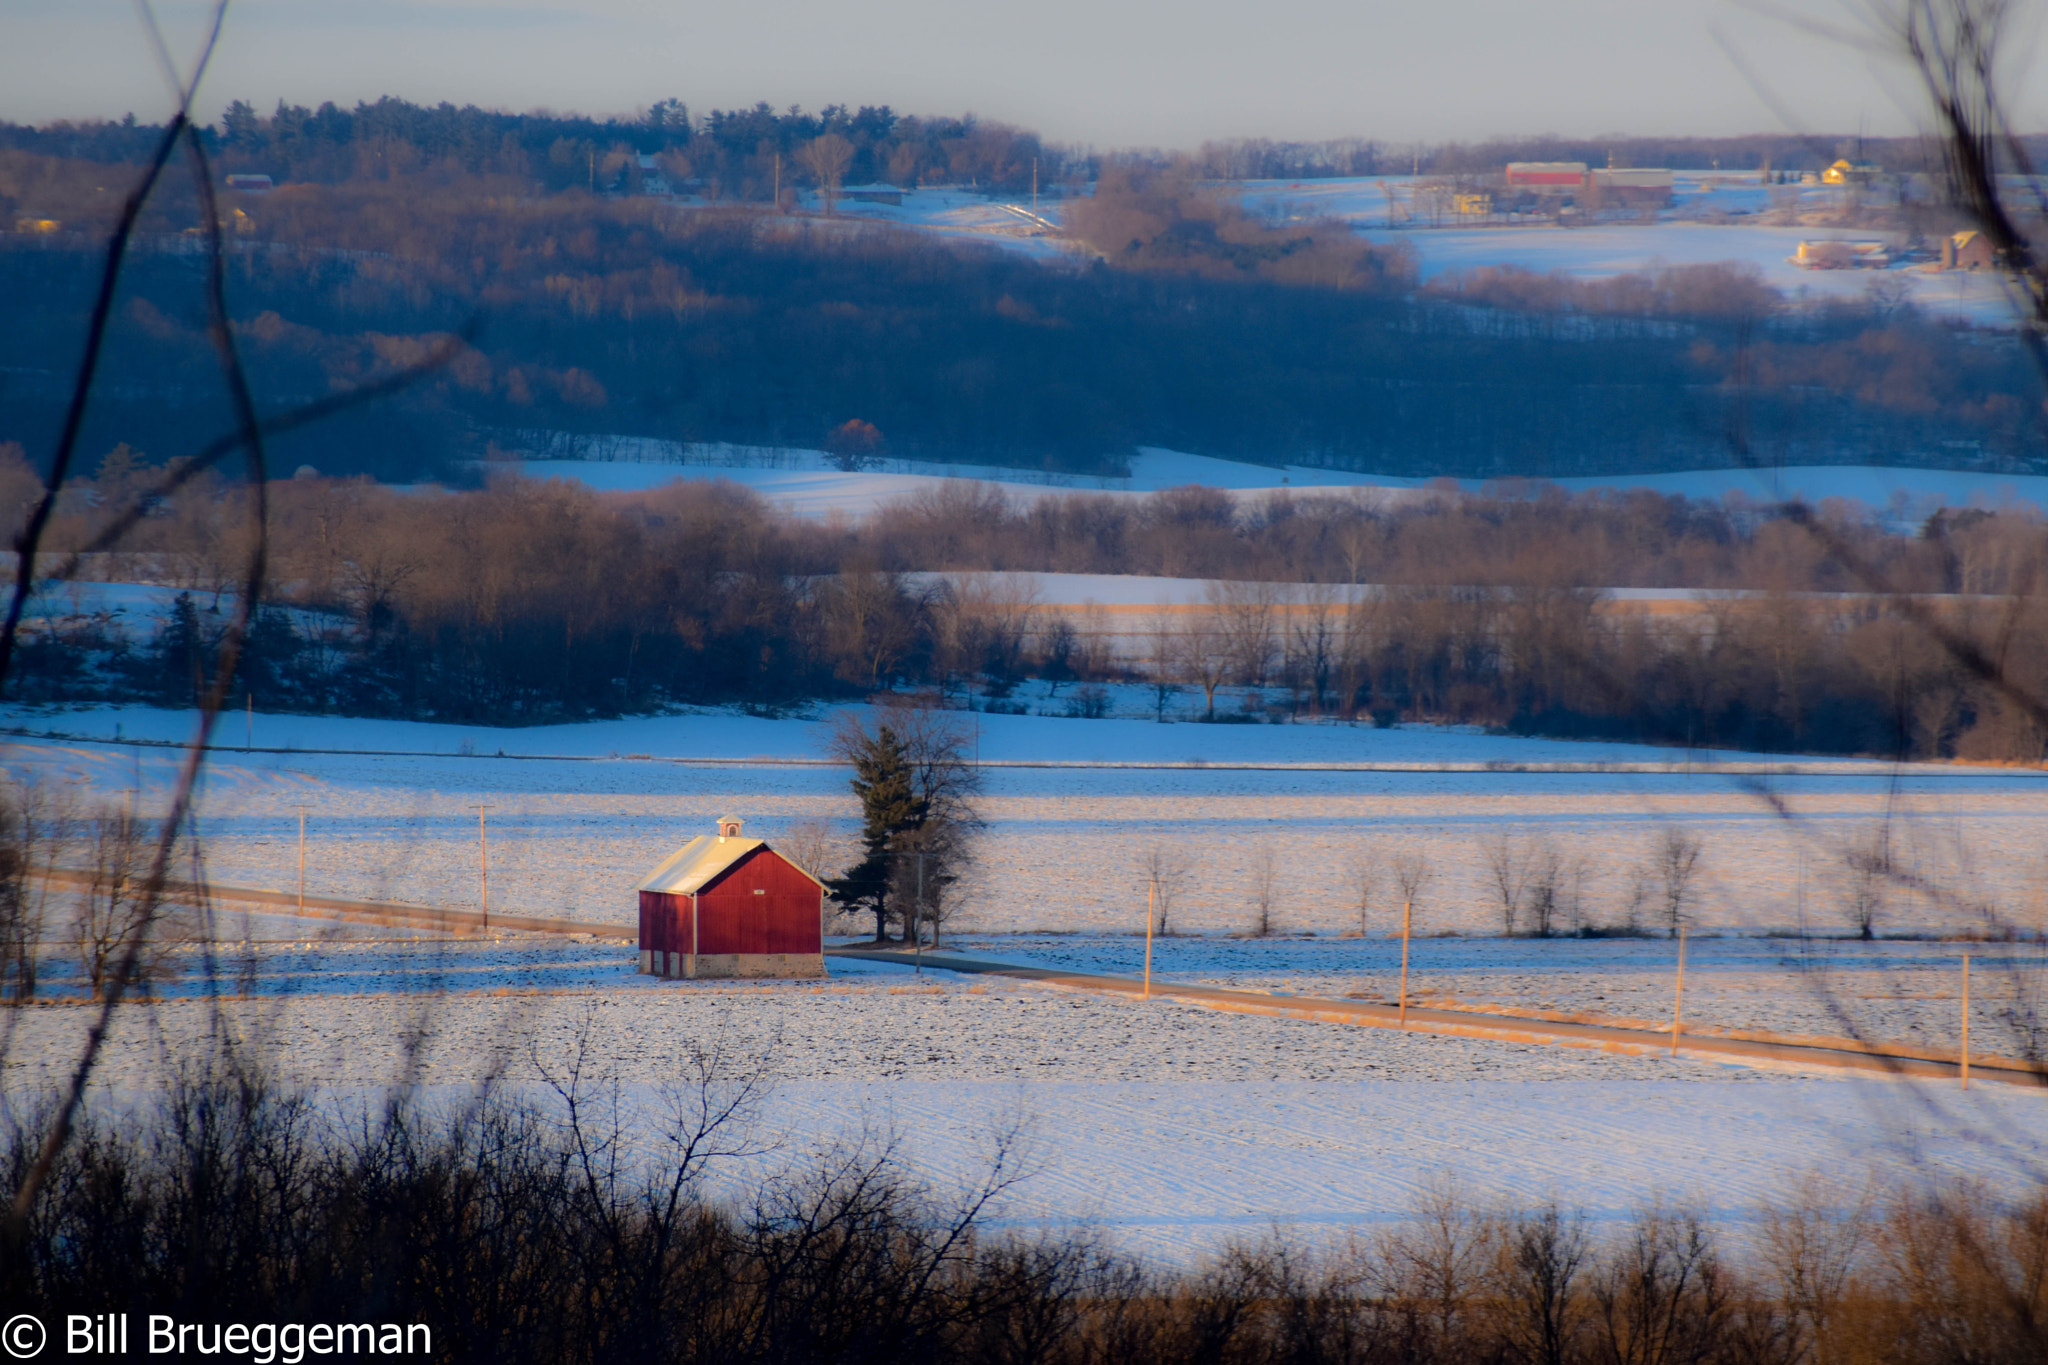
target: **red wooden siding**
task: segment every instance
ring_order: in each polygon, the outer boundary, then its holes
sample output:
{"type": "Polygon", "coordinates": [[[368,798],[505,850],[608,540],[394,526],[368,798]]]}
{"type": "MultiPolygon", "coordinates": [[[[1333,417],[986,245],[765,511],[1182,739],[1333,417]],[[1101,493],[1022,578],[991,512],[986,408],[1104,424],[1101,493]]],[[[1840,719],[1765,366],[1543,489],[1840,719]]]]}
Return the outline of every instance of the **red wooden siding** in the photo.
{"type": "MultiPolygon", "coordinates": [[[[657,952],[689,952],[688,920],[689,897],[644,891],[639,893],[641,926],[640,947],[657,952]]],[[[655,965],[657,971],[662,969],[662,963],[658,960],[655,965]]]]}
{"type": "MultiPolygon", "coordinates": [[[[701,956],[728,954],[816,954],[822,951],[822,892],[818,886],[771,849],[761,848],[749,854],[704,887],[698,896],[702,920],[694,950],[701,956]]],[[[660,953],[689,954],[692,950],[690,927],[691,896],[665,893],[640,892],[640,948],[660,953]]]]}
{"type": "Polygon", "coordinates": [[[755,850],[709,884],[699,893],[702,920],[698,954],[814,954],[822,951],[821,892],[817,886],[782,857],[765,848],[755,850]]]}

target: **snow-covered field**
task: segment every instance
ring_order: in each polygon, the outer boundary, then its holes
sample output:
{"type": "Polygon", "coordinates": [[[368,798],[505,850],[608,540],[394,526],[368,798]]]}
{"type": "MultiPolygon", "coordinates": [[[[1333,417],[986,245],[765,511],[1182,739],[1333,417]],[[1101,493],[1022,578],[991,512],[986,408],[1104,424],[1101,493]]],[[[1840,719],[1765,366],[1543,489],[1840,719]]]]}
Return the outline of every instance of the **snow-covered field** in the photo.
{"type": "Polygon", "coordinates": [[[1082,493],[1094,496],[1131,496],[1192,483],[1243,492],[1333,489],[1408,489],[1424,482],[1294,466],[1274,467],[1155,449],[1144,449],[1132,457],[1130,477],[1035,478],[1029,471],[992,466],[891,460],[882,468],[849,473],[836,469],[825,452],[806,450],[763,452],[765,458],[718,463],[715,451],[639,438],[618,443],[619,457],[599,460],[528,460],[517,467],[527,478],[564,478],[606,491],[640,491],[678,480],[725,480],[752,489],[796,515],[819,518],[864,515],[887,503],[943,487],[946,480],[965,478],[995,484],[1011,497],[1026,502],[1049,494],[1082,493]]]}
{"type": "MultiPolygon", "coordinates": [[[[1257,848],[1271,849],[1278,867],[1275,919],[1288,934],[1338,935],[1360,928],[1357,866],[1377,867],[1363,926],[1376,935],[1391,925],[1387,861],[1402,850],[1427,855],[1437,880],[1417,911],[1425,932],[1497,933],[1484,852],[1490,839],[1545,840],[1587,867],[1584,917],[1601,924],[1627,920],[1638,871],[1667,827],[1694,832],[1706,846],[1693,920],[1702,931],[1840,927],[1843,853],[1890,811],[1897,858],[2027,922],[2040,913],[2038,849],[2048,842],[2048,778],[2032,770],[1884,764],[1512,738],[1428,727],[1177,723],[978,713],[962,719],[986,779],[983,872],[961,897],[960,932],[1128,932],[1141,928],[1144,884],[1136,865],[1155,847],[1184,864],[1173,923],[1191,934],[1246,931],[1257,848]]],[[[505,911],[630,923],[635,881],[674,846],[728,812],[771,839],[802,821],[825,821],[848,843],[856,814],[843,771],[823,760],[830,715],[780,720],[714,712],[514,730],[309,717],[224,717],[219,742],[273,750],[217,756],[200,816],[212,873],[222,883],[281,887],[295,878],[297,805],[309,805],[309,886],[324,893],[464,906],[475,904],[476,805],[490,805],[493,905],[505,911]]],[[[124,745],[23,741],[8,748],[8,766],[113,792],[163,790],[176,753],[124,745]]],[[[24,729],[47,734],[180,740],[190,732],[189,715],[138,708],[8,713],[24,729]]],[[[1880,929],[1934,931],[1969,927],[1968,910],[1900,897],[1880,915],[1880,929]]]]}
{"type": "MultiPolygon", "coordinates": [[[[1961,272],[1927,273],[1908,265],[1879,272],[1806,270],[1791,263],[1802,240],[1894,240],[1896,233],[1816,224],[1840,208],[1841,190],[1823,186],[1764,186],[1753,173],[1678,172],[1674,178],[1674,202],[1651,222],[1604,222],[1578,227],[1531,225],[1475,227],[1423,226],[1414,214],[1414,178],[1390,176],[1298,181],[1256,181],[1236,186],[1249,210],[1276,221],[1340,218],[1379,242],[1402,242],[1415,249],[1424,279],[1480,266],[1506,265],[1593,279],[1680,265],[1743,262],[1759,267],[1766,281],[1796,301],[1860,300],[1875,276],[1905,288],[1907,299],[1933,313],[1996,328],[2015,324],[2014,301],[1996,275],[1961,272]],[[1787,221],[1808,215],[1806,226],[1787,221]]],[[[981,240],[1048,258],[1073,258],[1080,249],[1033,221],[1028,198],[1008,204],[964,187],[911,190],[898,205],[841,201],[840,214],[861,221],[886,222],[958,239],[981,240]]],[[[1056,226],[1062,216],[1059,200],[1043,197],[1036,216],[1056,226]]],[[[812,197],[805,207],[823,209],[812,197]]]]}
{"type": "Polygon", "coordinates": [[[1687,223],[1659,223],[1579,227],[1447,228],[1372,232],[1374,240],[1405,242],[1415,250],[1424,279],[1483,266],[1513,266],[1541,273],[1559,272],[1580,279],[1599,279],[1675,266],[1732,262],[1756,266],[1767,284],[1785,293],[1794,303],[1862,299],[1875,279],[1906,289],[1905,299],[1936,315],[1957,318],[1982,326],[2011,327],[2016,314],[2005,283],[1993,273],[1928,272],[1907,268],[1871,271],[1803,269],[1790,263],[1802,240],[1868,240],[1888,235],[1855,230],[1687,223]]]}
{"type": "MultiPolygon", "coordinates": [[[[1396,500],[1429,481],[1295,466],[1273,467],[1150,448],[1136,454],[1129,479],[1078,478],[1057,482],[1034,481],[1026,471],[987,466],[891,461],[888,468],[851,473],[836,470],[822,451],[779,451],[777,465],[701,462],[687,446],[635,438],[629,458],[594,460],[529,460],[515,466],[526,478],[560,478],[608,491],[642,491],[680,480],[725,480],[752,489],[795,515],[819,518],[866,515],[885,504],[939,488],[946,479],[969,478],[993,484],[1020,504],[1048,495],[1129,496],[1198,483],[1241,493],[1337,494],[1396,500]]],[[[2048,508],[2048,476],[1868,466],[1797,466],[1768,470],[1732,469],[1571,477],[1551,481],[1574,491],[1642,488],[1714,502],[1737,495],[1754,502],[1845,497],[1901,521],[1919,521],[1941,506],[2048,508]]],[[[1473,493],[1491,487],[1487,480],[1450,481],[1473,493]]]]}
{"type": "Polygon", "coordinates": [[[1578,227],[1531,225],[1481,227],[1419,226],[1412,216],[1413,182],[1409,176],[1289,182],[1255,182],[1243,188],[1247,205],[1275,220],[1339,217],[1380,243],[1402,242],[1414,250],[1424,279],[1483,266],[1511,266],[1591,280],[1682,265],[1736,262],[1755,265],[1768,283],[1796,301],[1859,300],[1878,276],[1929,312],[1986,326],[2010,328],[2015,322],[2014,300],[1993,274],[1929,273],[1907,266],[1878,272],[1806,270],[1791,263],[1801,241],[1895,239],[1897,234],[1838,226],[1783,225],[1782,219],[1798,215],[1827,215],[1839,207],[1841,190],[1820,186],[1764,186],[1754,174],[1679,172],[1674,177],[1674,203],[1650,222],[1605,222],[1578,227]]]}
{"type": "MultiPolygon", "coordinates": [[[[2044,1159],[2042,1096],[2002,1086],[1884,1082],[1813,1071],[1393,1032],[834,959],[825,983],[674,983],[638,976],[623,944],[512,935],[457,940],[228,910],[219,919],[214,978],[234,999],[202,999],[202,950],[172,949],[153,1004],[123,1008],[103,1077],[118,1092],[150,1085],[164,1050],[220,1024],[299,1080],[358,1095],[400,1075],[407,1030],[425,1027],[424,1083],[459,1087],[494,1069],[533,1086],[587,1028],[596,1065],[647,1104],[696,1045],[769,1060],[778,1083],[760,1120],[783,1161],[862,1131],[895,1133],[909,1168],[943,1186],[972,1178],[1002,1132],[1019,1131],[1034,1174],[999,1209],[1014,1226],[1090,1220],[1115,1244],[1172,1263],[1275,1227],[1319,1239],[1398,1220],[1425,1181],[1451,1173],[1479,1200],[1560,1198],[1606,1218],[1652,1198],[1690,1199],[1735,1220],[1815,1165],[1886,1183],[1952,1172],[2010,1181],[2044,1159]]],[[[1686,1016],[1694,1028],[1870,1035],[1944,1048],[1956,1037],[1957,942],[1797,943],[1731,932],[1794,923],[1841,931],[1829,850],[1891,809],[1901,852],[1920,869],[2036,915],[2048,790],[2035,772],[1823,763],[1792,777],[1683,770],[1683,754],[1413,728],[1180,724],[981,715],[980,752],[989,763],[1207,763],[1202,767],[987,767],[985,865],[948,934],[966,952],[1089,971],[1136,972],[1142,963],[1143,853],[1161,845],[1187,868],[1154,966],[1162,978],[1304,994],[1388,996],[1398,970],[1397,913],[1383,860],[1401,848],[1424,852],[1438,876],[1418,905],[1411,985],[1429,1002],[1668,1021],[1676,947],[1666,939],[1498,940],[1496,929],[1480,850],[1489,833],[1547,837],[1588,861],[1593,918],[1622,915],[1632,866],[1668,824],[1698,833],[1709,850],[1688,968],[1686,1016]],[[1254,853],[1276,851],[1280,939],[1246,940],[1254,853]],[[1476,765],[1599,761],[1661,766],[1677,758],[1678,771],[1481,771],[1476,765]],[[1353,858],[1381,860],[1361,937],[1353,858]],[[1274,766],[1327,760],[1419,764],[1377,772],[1274,766]],[[1788,826],[1748,783],[1763,780],[1802,817],[1788,826]]],[[[298,805],[309,807],[309,890],[473,906],[477,804],[490,806],[492,907],[630,923],[636,879],[675,844],[729,812],[772,839],[800,819],[852,822],[844,772],[818,762],[824,721],[703,714],[516,731],[258,715],[255,740],[280,752],[217,754],[198,817],[211,875],[225,884],[294,885],[298,805]]],[[[164,790],[174,752],[131,744],[18,739],[4,753],[10,769],[149,804],[164,790]]],[[[4,1076],[11,1096],[62,1073],[87,1021],[70,967],[56,960],[46,974],[53,1005],[13,1016],[4,1076]]],[[[2011,1052],[2009,1018],[2037,1005],[2038,947],[1977,944],[1973,1036],[1980,1051],[2011,1052]]],[[[15,724],[82,735],[181,738],[189,715],[133,709],[7,713],[15,724]]],[[[1882,928],[1952,928],[1948,912],[1900,904],[1882,928]]]]}
{"type": "MultiPolygon", "coordinates": [[[[348,1102],[407,1071],[400,1040],[415,1029],[427,1038],[416,1082],[452,1091],[492,1073],[546,1102],[542,1074],[563,1075],[580,1039],[587,1039],[586,1081],[617,1082],[629,1111],[655,1113],[663,1083],[682,1078],[692,1049],[716,1048],[744,1072],[760,1058],[775,1081],[756,1130],[775,1150],[724,1170],[725,1187],[739,1194],[763,1168],[864,1136],[896,1139],[906,1168],[944,1190],[974,1181],[1004,1135],[1012,1135],[1029,1177],[996,1207],[998,1223],[1024,1228],[1086,1222],[1117,1247],[1172,1265],[1275,1230],[1316,1243],[1400,1221],[1423,1188],[1449,1177],[1480,1203],[1562,1199],[1604,1222],[1652,1200],[1685,1200],[1736,1224],[1816,1167],[1852,1186],[1963,1174],[2009,1185],[2046,1157],[2040,1095],[2000,1086],[1954,1087],[1721,1065],[1695,1056],[1632,1056],[1215,1012],[1174,1001],[1133,1002],[1027,984],[836,961],[829,983],[665,983],[632,975],[620,952],[582,944],[425,941],[415,946],[357,942],[271,948],[251,998],[211,1005],[189,996],[125,1010],[107,1045],[104,1083],[130,1095],[153,1084],[164,1045],[220,1026],[291,1076],[348,1102]]],[[[90,1011],[73,1005],[17,1015],[8,1045],[7,1090],[16,1096],[57,1075],[75,1048],[90,1011]]]]}

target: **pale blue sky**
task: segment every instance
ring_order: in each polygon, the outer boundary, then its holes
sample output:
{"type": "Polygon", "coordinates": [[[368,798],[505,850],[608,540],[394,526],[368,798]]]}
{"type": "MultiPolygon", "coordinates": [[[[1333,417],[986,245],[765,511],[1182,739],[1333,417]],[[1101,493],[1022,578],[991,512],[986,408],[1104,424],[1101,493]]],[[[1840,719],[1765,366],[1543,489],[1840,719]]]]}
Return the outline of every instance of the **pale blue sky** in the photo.
{"type": "MultiPolygon", "coordinates": [[[[211,120],[228,99],[352,102],[385,94],[503,108],[625,112],[673,95],[699,111],[768,99],[776,104],[887,103],[904,112],[974,112],[1098,146],[1191,146],[1207,138],[1371,136],[1393,141],[1467,139],[1537,132],[1717,135],[1785,129],[1786,121],[1742,74],[1745,66],[1802,131],[1910,132],[1910,86],[1902,73],[1734,0],[1263,0],[1258,4],[1197,0],[1052,0],[996,5],[963,0],[747,0],[699,6],[632,0],[239,0],[199,107],[211,120]]],[[[160,117],[167,100],[128,0],[0,0],[0,117],[25,120],[88,116],[160,117]]],[[[194,45],[204,4],[166,0],[160,10],[182,51],[194,45]]],[[[1778,0],[1778,7],[1839,22],[1851,18],[1854,0],[1778,0]]],[[[2018,100],[2030,127],[2043,125],[2038,79],[2018,100]]]]}

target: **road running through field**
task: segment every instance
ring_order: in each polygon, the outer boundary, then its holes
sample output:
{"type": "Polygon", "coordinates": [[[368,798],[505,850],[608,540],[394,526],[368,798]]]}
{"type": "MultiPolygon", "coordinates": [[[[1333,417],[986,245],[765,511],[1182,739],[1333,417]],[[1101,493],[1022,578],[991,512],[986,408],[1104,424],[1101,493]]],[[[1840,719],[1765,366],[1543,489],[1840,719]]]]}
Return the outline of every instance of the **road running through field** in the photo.
{"type": "MultiPolygon", "coordinates": [[[[1220,1011],[1274,1015],[1353,1025],[1640,1054],[1672,1048],[1671,1031],[1410,1005],[1404,1014],[1395,1004],[1357,999],[1306,996],[1162,982],[1146,983],[1138,978],[1032,966],[948,953],[843,946],[826,948],[827,956],[973,975],[989,975],[1102,994],[1142,998],[1146,992],[1220,1011]]],[[[1877,1072],[1906,1077],[1956,1079],[1961,1073],[1960,1059],[1923,1050],[1841,1041],[1822,1043],[1751,1033],[1741,1037],[1683,1033],[1677,1051],[1751,1064],[1800,1065],[1877,1072]]],[[[462,934],[494,929],[621,940],[632,936],[620,925],[514,915],[483,916],[480,912],[306,895],[303,913],[313,917],[386,925],[408,925],[462,934]]],[[[2026,1086],[2048,1086],[2048,1069],[2000,1058],[1971,1060],[1970,1078],[2026,1086]]],[[[209,884],[205,893],[215,900],[263,905],[275,913],[298,914],[297,893],[209,884]]],[[[193,899],[189,883],[172,883],[168,892],[173,899],[193,899]]],[[[50,875],[64,881],[83,879],[84,874],[60,869],[50,875]]]]}
{"type": "MultiPolygon", "coordinates": [[[[827,955],[969,974],[994,975],[1073,989],[1141,998],[1147,993],[1229,1012],[1270,1014],[1361,1026],[1578,1047],[1633,1054],[1672,1049],[1671,1029],[1651,1030],[1546,1018],[1411,1006],[1404,1013],[1398,1005],[1364,1000],[1302,996],[1160,982],[1147,983],[1135,978],[1036,967],[950,954],[844,947],[827,949],[827,955]]],[[[1841,1040],[1833,1045],[1753,1034],[1745,1037],[1681,1034],[1676,1051],[1746,1062],[1820,1066],[1928,1078],[1959,1078],[1961,1059],[1841,1040]]],[[[2048,1070],[2003,1059],[1971,1059],[1969,1077],[2026,1086],[2048,1086],[2048,1070]]]]}

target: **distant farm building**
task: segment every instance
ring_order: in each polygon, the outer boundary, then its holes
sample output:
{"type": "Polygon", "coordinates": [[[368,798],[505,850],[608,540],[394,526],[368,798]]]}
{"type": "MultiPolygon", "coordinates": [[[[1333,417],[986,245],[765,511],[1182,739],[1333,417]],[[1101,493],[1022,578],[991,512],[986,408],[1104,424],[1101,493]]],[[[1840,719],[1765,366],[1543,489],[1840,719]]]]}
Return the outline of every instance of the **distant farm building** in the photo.
{"type": "Polygon", "coordinates": [[[1586,188],[1603,204],[1643,207],[1664,207],[1672,201],[1674,190],[1674,178],[1671,170],[1646,168],[1634,169],[1593,169],[1588,175],[1586,188]]]}
{"type": "Polygon", "coordinates": [[[1806,269],[1842,269],[1885,268],[1891,264],[1891,252],[1886,243],[1879,241],[1853,241],[1837,239],[1801,241],[1790,263],[1806,269]]]}
{"type": "Polygon", "coordinates": [[[1873,161],[1840,159],[1822,171],[1821,180],[1824,184],[1840,186],[1858,186],[1870,184],[1881,175],[1881,168],[1873,161]]]}
{"type": "Polygon", "coordinates": [[[1586,185],[1587,167],[1584,162],[1513,162],[1506,165],[1506,183],[1512,189],[1520,189],[1542,195],[1569,195],[1580,191],[1586,185]]]}
{"type": "Polygon", "coordinates": [[[840,197],[848,201],[892,205],[901,205],[904,201],[905,192],[897,186],[879,183],[846,187],[840,192],[840,197]]]}
{"type": "Polygon", "coordinates": [[[61,228],[62,224],[60,220],[41,217],[32,214],[17,217],[13,226],[17,233],[29,235],[49,235],[57,233],[61,228]]]}
{"type": "Polygon", "coordinates": [[[1996,250],[1982,233],[1975,230],[1964,230],[1943,239],[1941,251],[1941,268],[1945,270],[1960,270],[1971,271],[1995,268],[1998,262],[1996,250]]]}
{"type": "Polygon", "coordinates": [[[817,977],[825,975],[822,947],[823,884],[761,840],[742,838],[742,821],[721,817],[715,835],[698,836],[666,859],[639,884],[639,971],[663,977],[817,977]]]}
{"type": "Polygon", "coordinates": [[[226,187],[231,190],[257,193],[266,192],[274,188],[274,180],[269,174],[231,174],[226,177],[226,187]]]}

